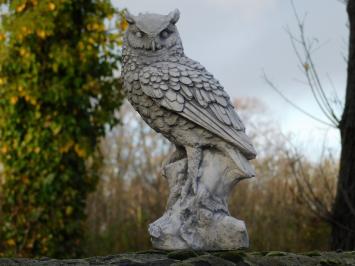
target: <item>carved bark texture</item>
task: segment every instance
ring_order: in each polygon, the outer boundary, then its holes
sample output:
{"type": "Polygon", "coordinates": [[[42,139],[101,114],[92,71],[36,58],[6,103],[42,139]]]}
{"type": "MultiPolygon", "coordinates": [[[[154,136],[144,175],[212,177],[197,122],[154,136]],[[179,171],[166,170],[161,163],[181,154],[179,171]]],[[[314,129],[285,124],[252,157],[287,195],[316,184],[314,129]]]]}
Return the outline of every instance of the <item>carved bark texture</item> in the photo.
{"type": "Polygon", "coordinates": [[[347,6],[347,10],[349,18],[350,30],[349,52],[347,85],[346,92],[345,107],[340,126],[341,140],[342,149],[337,194],[333,209],[332,240],[332,249],[355,250],[355,0],[350,0],[347,6]]]}
{"type": "Polygon", "coordinates": [[[187,173],[188,162],[186,158],[180,160],[165,166],[163,172],[169,183],[170,191],[170,196],[168,202],[167,209],[163,216],[149,226],[149,231],[152,238],[153,247],[164,250],[180,250],[184,249],[203,250],[230,250],[242,248],[247,248],[249,244],[247,231],[244,222],[230,216],[227,204],[228,196],[233,187],[245,176],[244,170],[236,167],[234,162],[222,153],[215,150],[207,149],[202,151],[203,157],[200,163],[198,176],[189,176],[187,173]],[[196,182],[195,186],[192,184],[196,182]]]}

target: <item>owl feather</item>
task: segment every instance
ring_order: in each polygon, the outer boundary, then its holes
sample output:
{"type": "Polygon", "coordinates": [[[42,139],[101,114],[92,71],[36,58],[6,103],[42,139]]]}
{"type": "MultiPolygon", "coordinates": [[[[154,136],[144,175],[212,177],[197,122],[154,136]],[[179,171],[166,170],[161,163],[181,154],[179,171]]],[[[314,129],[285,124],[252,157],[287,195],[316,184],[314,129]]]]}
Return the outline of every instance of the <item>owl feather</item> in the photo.
{"type": "MultiPolygon", "coordinates": [[[[250,177],[255,175],[254,170],[248,160],[255,158],[256,154],[254,147],[245,132],[245,128],[223,87],[201,64],[185,56],[180,36],[177,29],[176,24],[179,18],[179,11],[175,10],[168,15],[162,15],[146,13],[135,16],[127,13],[127,19],[129,26],[124,38],[123,53],[123,68],[124,86],[129,100],[142,117],[153,129],[162,134],[177,146],[178,154],[186,154],[188,165],[187,173],[196,192],[199,175],[199,166],[202,159],[203,149],[213,147],[228,156],[241,171],[241,176],[250,177]]],[[[180,156],[172,156],[167,162],[172,163],[181,157],[180,156]]]]}
{"type": "Polygon", "coordinates": [[[159,62],[143,68],[139,74],[139,78],[143,92],[154,100],[158,104],[163,107],[175,112],[238,147],[247,158],[254,158],[256,153],[254,148],[249,139],[245,133],[245,128],[241,120],[237,114],[228,96],[219,82],[198,63],[190,59],[190,65],[166,62],[159,62]],[[163,79],[164,73],[168,73],[169,80],[163,79]]]}

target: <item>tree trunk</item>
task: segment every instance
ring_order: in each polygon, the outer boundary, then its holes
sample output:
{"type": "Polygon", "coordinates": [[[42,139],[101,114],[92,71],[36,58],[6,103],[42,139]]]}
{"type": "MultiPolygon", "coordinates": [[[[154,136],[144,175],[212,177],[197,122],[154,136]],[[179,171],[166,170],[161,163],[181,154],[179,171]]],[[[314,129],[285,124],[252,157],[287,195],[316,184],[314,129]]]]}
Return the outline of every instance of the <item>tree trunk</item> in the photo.
{"type": "Polygon", "coordinates": [[[333,208],[332,239],[332,249],[355,250],[355,0],[348,0],[347,9],[349,20],[350,33],[349,48],[348,71],[345,105],[344,111],[340,125],[341,143],[342,148],[337,193],[333,208]]]}

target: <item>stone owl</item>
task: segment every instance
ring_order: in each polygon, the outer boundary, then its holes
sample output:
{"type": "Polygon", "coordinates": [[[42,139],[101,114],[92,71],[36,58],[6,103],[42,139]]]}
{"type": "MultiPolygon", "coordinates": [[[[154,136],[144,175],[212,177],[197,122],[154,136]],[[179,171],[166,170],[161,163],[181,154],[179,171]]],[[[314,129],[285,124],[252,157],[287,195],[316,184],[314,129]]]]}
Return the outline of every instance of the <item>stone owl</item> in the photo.
{"type": "Polygon", "coordinates": [[[218,81],[199,63],[187,57],[184,53],[183,47],[176,24],[181,16],[178,9],[167,15],[162,15],[146,13],[135,16],[127,12],[126,19],[129,25],[124,37],[123,50],[123,68],[124,88],[128,99],[131,104],[149,126],[175,144],[176,148],[175,152],[166,160],[165,165],[173,163],[183,158],[187,158],[187,174],[191,180],[190,187],[196,192],[200,175],[199,169],[203,155],[203,151],[207,149],[221,152],[232,160],[245,178],[254,176],[254,170],[248,161],[255,158],[256,152],[249,138],[246,134],[244,126],[232,104],[228,95],[218,81]]]}

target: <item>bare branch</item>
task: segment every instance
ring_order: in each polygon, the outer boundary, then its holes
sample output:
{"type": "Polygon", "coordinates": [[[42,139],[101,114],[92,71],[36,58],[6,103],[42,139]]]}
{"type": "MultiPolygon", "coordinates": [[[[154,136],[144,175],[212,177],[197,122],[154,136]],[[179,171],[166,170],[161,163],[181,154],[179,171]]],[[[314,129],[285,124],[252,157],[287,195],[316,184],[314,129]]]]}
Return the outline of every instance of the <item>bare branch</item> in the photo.
{"type": "Polygon", "coordinates": [[[340,118],[336,115],[334,109],[330,103],[329,97],[326,94],[322,83],[321,82],[318,72],[312,57],[312,53],[315,51],[314,46],[314,41],[307,41],[305,34],[305,19],[301,19],[298,13],[295,5],[293,0],[291,0],[291,4],[297,23],[299,29],[299,33],[300,39],[298,39],[292,34],[290,30],[287,30],[290,40],[299,62],[303,67],[303,72],[307,80],[312,93],[319,107],[323,113],[332,124],[338,127],[340,122],[340,118]],[[301,46],[301,52],[298,47],[297,44],[301,46]]]}
{"type": "MultiPolygon", "coordinates": [[[[342,228],[350,233],[354,233],[355,231],[343,224],[337,222],[333,217],[330,203],[334,202],[335,192],[334,188],[330,188],[327,180],[327,176],[323,168],[323,165],[319,165],[320,176],[315,176],[317,180],[323,180],[325,186],[329,188],[330,194],[331,197],[327,200],[324,195],[317,195],[315,188],[317,188],[311,184],[311,180],[308,172],[306,171],[302,161],[302,156],[298,153],[296,148],[290,143],[289,143],[293,149],[286,153],[289,162],[292,175],[296,183],[297,191],[297,196],[312,214],[318,217],[331,224],[333,224],[341,228],[342,228]]],[[[353,206],[350,206],[352,215],[355,210],[354,210],[353,206]]]]}
{"type": "MultiPolygon", "coordinates": [[[[264,72],[264,79],[268,85],[278,93],[285,101],[302,113],[316,121],[328,126],[335,128],[339,128],[340,120],[335,110],[335,106],[341,106],[339,99],[336,94],[334,101],[327,95],[324,88],[315,64],[311,54],[320,49],[321,45],[314,46],[319,43],[317,39],[307,40],[305,32],[305,24],[307,13],[301,18],[297,11],[296,7],[293,0],[290,0],[293,12],[297,23],[299,34],[299,38],[296,38],[289,28],[285,28],[290,40],[295,54],[300,65],[300,69],[306,79],[306,83],[310,90],[318,106],[328,121],[325,121],[313,115],[297,105],[283,94],[267,77],[264,72]]],[[[333,83],[333,90],[335,91],[333,83]]]]}
{"type": "Polygon", "coordinates": [[[297,105],[283,94],[272,81],[268,78],[266,74],[264,72],[263,77],[264,79],[267,84],[276,92],[288,103],[293,107],[305,115],[314,120],[327,126],[336,128],[338,127],[325,121],[313,115],[297,105]]]}

